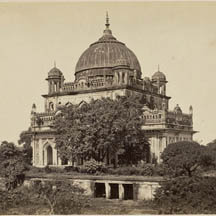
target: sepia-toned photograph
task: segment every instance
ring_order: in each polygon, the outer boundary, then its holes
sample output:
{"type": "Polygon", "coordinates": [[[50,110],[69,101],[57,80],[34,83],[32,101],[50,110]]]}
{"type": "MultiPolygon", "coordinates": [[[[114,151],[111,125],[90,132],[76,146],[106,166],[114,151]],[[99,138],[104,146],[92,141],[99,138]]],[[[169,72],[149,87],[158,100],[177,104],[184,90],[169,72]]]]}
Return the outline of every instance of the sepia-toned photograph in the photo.
{"type": "Polygon", "coordinates": [[[215,95],[216,91],[216,2],[144,1],[107,1],[103,2],[91,1],[33,1],[29,2],[19,1],[0,1],[0,215],[136,215],[183,214],[216,214],[216,135],[215,131],[216,111],[215,95]]]}

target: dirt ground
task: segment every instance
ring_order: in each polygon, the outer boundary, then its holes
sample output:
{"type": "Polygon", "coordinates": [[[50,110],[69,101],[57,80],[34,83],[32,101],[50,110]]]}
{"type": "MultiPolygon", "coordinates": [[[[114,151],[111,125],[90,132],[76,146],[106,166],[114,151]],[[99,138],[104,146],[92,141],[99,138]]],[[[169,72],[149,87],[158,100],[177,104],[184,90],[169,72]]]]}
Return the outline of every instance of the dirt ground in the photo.
{"type": "MultiPolygon", "coordinates": [[[[158,214],[157,210],[153,209],[149,203],[149,202],[140,201],[126,200],[119,200],[115,199],[109,200],[102,198],[94,198],[92,201],[92,206],[88,208],[82,209],[81,215],[82,214],[89,214],[87,215],[97,214],[101,215],[107,214],[105,215],[112,214],[128,214],[133,215],[148,214],[158,214]]],[[[3,213],[2,211],[2,214],[19,215],[26,215],[30,214],[45,215],[49,214],[49,209],[45,206],[31,206],[26,207],[12,208],[3,213]]],[[[73,212],[70,213],[73,214],[73,212]]]]}
{"type": "Polygon", "coordinates": [[[94,201],[93,206],[89,209],[85,209],[83,213],[84,214],[132,214],[156,214],[158,213],[157,210],[153,209],[149,204],[150,203],[142,201],[124,200],[120,200],[116,199],[108,200],[101,198],[95,198],[94,201]]]}

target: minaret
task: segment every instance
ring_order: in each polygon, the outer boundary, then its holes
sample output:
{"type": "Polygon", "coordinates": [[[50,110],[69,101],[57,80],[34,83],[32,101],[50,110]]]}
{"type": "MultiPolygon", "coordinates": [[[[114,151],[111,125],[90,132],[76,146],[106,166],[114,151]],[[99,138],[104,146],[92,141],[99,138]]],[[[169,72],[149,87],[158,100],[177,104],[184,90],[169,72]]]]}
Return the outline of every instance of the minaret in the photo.
{"type": "Polygon", "coordinates": [[[34,102],[32,106],[31,114],[35,114],[36,112],[36,104],[34,102]]]}
{"type": "Polygon", "coordinates": [[[35,122],[36,110],[36,105],[37,104],[33,103],[31,111],[31,126],[34,126],[35,122]]]}
{"type": "Polygon", "coordinates": [[[189,110],[189,114],[192,115],[193,115],[193,109],[192,105],[190,105],[189,110]]]}

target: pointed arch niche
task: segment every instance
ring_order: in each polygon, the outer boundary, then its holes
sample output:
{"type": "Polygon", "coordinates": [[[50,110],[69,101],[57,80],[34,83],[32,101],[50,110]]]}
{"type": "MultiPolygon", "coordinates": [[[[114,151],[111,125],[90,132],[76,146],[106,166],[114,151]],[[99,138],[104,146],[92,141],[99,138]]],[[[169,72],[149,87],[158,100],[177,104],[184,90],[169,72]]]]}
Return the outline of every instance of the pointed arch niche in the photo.
{"type": "Polygon", "coordinates": [[[43,146],[43,164],[44,166],[51,165],[51,166],[54,165],[60,165],[61,163],[57,155],[57,150],[53,147],[55,147],[54,143],[53,143],[49,141],[47,141],[43,146]]]}

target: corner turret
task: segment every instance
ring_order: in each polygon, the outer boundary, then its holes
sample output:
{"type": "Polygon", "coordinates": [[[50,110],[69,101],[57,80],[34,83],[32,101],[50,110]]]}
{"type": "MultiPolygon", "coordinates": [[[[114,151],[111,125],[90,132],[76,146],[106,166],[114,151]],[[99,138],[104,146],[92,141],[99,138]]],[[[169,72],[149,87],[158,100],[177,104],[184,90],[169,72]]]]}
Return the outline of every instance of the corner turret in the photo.
{"type": "Polygon", "coordinates": [[[167,84],[166,76],[160,71],[159,64],[158,66],[158,71],[153,74],[152,79],[152,84],[156,86],[158,90],[157,94],[158,93],[159,94],[166,95],[166,82],[167,84]]]}
{"type": "Polygon", "coordinates": [[[48,82],[48,94],[52,94],[55,93],[60,92],[61,89],[64,83],[64,77],[62,72],[56,67],[56,63],[54,63],[54,67],[48,72],[48,78],[46,79],[48,82]]]}

